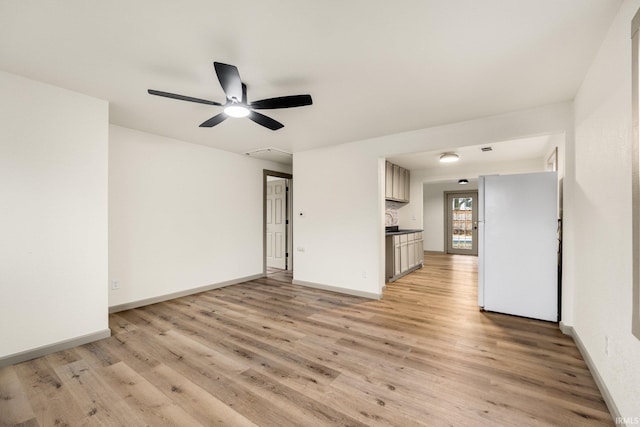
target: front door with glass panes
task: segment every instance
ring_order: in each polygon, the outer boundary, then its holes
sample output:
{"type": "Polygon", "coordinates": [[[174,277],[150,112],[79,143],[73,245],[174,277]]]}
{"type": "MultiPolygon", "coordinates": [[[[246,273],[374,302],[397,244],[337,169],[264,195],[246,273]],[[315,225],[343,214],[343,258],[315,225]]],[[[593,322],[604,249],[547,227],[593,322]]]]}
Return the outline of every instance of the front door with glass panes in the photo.
{"type": "Polygon", "coordinates": [[[470,192],[451,192],[445,193],[446,207],[445,227],[446,233],[446,252],[452,254],[458,254],[477,255],[478,251],[477,232],[477,191],[470,192]]]}

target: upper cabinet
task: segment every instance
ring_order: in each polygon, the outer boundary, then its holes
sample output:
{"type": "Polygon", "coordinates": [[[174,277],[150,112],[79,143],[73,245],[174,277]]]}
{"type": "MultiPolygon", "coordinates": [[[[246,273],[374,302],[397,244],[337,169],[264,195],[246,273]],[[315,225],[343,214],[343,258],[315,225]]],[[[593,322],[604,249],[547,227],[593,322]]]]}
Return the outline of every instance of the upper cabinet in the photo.
{"type": "Polygon", "coordinates": [[[385,184],[385,199],[388,200],[402,202],[409,202],[410,188],[410,174],[408,170],[387,161],[386,163],[385,184]]]}

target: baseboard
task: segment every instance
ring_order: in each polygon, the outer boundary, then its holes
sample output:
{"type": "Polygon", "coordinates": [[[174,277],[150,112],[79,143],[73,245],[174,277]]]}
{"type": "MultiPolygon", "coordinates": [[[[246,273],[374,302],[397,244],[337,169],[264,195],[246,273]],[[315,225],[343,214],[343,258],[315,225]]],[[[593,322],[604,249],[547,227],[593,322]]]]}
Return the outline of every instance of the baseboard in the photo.
{"type": "Polygon", "coordinates": [[[599,389],[612,418],[616,425],[624,425],[619,422],[622,418],[618,409],[606,385],[578,334],[572,326],[565,325],[562,321],[559,324],[560,330],[565,334],[572,337],[587,366],[599,389]]]}
{"type": "Polygon", "coordinates": [[[372,299],[381,299],[382,293],[375,293],[344,288],[304,281],[294,279],[292,282],[293,284],[312,288],[334,292],[339,293],[372,299]]]}
{"type": "Polygon", "coordinates": [[[196,288],[186,290],[149,298],[144,299],[122,304],[116,305],[109,307],[109,313],[114,313],[153,304],[203,292],[253,280],[260,278],[265,277],[264,273],[221,282],[196,288]]]}
{"type": "Polygon", "coordinates": [[[86,344],[91,342],[110,337],[111,335],[111,330],[107,328],[107,329],[51,344],[43,346],[6,356],[0,358],[0,368],[19,363],[71,348],[86,344]]]}
{"type": "Polygon", "coordinates": [[[559,323],[559,327],[562,333],[569,336],[573,338],[573,336],[574,330],[572,326],[565,325],[564,322],[560,321],[559,323]]]}

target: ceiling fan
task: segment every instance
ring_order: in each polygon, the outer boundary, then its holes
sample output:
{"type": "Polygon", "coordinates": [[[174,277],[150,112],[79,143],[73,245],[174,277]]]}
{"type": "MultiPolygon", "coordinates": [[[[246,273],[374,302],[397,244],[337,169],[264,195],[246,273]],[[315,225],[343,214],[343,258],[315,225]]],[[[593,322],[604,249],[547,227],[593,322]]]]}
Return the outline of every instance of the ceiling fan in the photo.
{"type": "Polygon", "coordinates": [[[235,66],[214,61],[214,67],[219,81],[227,99],[224,104],[202,99],[171,93],[149,89],[148,94],[197,103],[224,107],[224,112],[217,114],[198,126],[203,127],[212,127],[231,117],[239,118],[246,117],[259,124],[272,130],[283,128],[283,124],[267,116],[257,112],[254,110],[287,108],[311,105],[313,100],[309,94],[278,97],[260,100],[249,103],[247,99],[247,87],[241,80],[238,70],[235,66]]]}

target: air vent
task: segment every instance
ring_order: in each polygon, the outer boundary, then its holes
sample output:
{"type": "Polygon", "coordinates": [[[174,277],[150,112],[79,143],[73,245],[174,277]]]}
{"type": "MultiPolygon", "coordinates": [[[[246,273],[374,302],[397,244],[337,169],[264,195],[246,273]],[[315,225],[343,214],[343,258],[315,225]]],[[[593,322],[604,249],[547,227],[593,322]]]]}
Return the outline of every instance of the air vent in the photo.
{"type": "Polygon", "coordinates": [[[492,151],[492,147],[488,146],[486,147],[482,147],[481,150],[483,152],[488,152],[492,151]]]}

